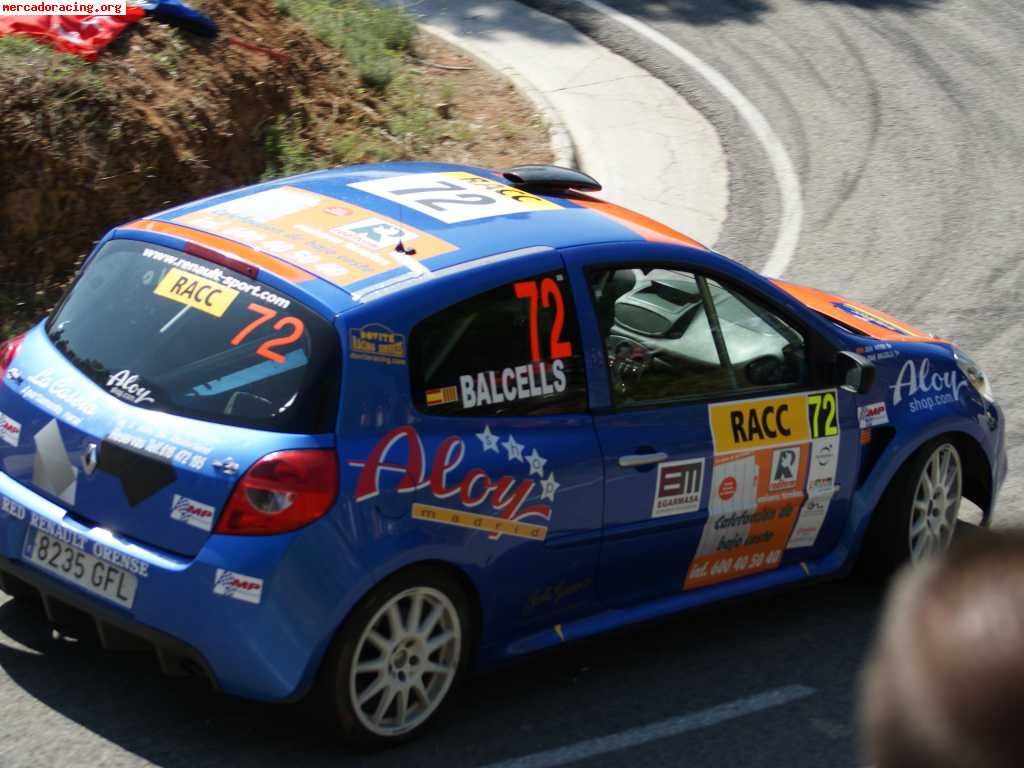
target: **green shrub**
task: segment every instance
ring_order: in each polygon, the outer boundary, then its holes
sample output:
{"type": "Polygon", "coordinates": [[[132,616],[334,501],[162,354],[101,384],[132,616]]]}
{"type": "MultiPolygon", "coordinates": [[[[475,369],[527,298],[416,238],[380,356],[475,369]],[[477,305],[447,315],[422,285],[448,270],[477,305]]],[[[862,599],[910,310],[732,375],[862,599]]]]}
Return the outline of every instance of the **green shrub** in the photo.
{"type": "Polygon", "coordinates": [[[401,55],[408,49],[416,28],[413,19],[402,10],[381,7],[367,0],[275,0],[275,7],[280,14],[296,18],[310,27],[320,40],[342,52],[354,67],[363,85],[376,90],[384,90],[397,75],[401,64],[401,55]]]}

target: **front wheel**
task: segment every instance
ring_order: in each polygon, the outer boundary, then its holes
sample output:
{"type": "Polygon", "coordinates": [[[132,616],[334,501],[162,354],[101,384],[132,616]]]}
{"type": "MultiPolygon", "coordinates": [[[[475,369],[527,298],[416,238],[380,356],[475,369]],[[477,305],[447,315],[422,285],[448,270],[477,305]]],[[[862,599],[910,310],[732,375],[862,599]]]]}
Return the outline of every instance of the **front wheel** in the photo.
{"type": "Polygon", "coordinates": [[[962,497],[963,473],[961,457],[955,445],[947,439],[939,438],[921,447],[897,473],[878,505],[866,545],[866,565],[875,573],[886,575],[907,560],[914,563],[947,550],[951,544],[957,522],[962,497]]]}
{"type": "Polygon", "coordinates": [[[322,675],[328,715],[347,742],[369,746],[382,746],[410,739],[437,714],[467,664],[471,633],[466,594],[457,581],[441,571],[413,568],[378,585],[346,620],[325,660],[322,675]]]}

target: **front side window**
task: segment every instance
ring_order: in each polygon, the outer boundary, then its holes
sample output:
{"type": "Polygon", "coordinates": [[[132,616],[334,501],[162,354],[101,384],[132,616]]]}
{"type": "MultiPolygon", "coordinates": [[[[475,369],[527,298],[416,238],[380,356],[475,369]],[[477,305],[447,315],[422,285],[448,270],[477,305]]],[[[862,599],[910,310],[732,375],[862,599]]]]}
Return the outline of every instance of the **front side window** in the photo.
{"type": "Polygon", "coordinates": [[[431,415],[470,416],[499,415],[542,415],[585,411],[587,405],[583,352],[567,280],[562,272],[553,272],[537,277],[516,281],[454,305],[420,322],[411,333],[410,347],[413,397],[419,409],[431,415]]]}
{"type": "Polygon", "coordinates": [[[169,248],[125,240],[109,242],[90,262],[46,327],[51,341],[77,368],[112,395],[133,405],[220,423],[287,432],[324,432],[332,429],[337,387],[338,338],[330,323],[294,299],[275,291],[261,281],[243,276],[198,257],[169,248]]]}
{"type": "Polygon", "coordinates": [[[749,390],[805,382],[804,342],[800,334],[771,312],[743,296],[701,276],[677,270],[650,267],[594,270],[588,274],[599,327],[605,345],[614,403],[623,406],[714,397],[749,390]]]}

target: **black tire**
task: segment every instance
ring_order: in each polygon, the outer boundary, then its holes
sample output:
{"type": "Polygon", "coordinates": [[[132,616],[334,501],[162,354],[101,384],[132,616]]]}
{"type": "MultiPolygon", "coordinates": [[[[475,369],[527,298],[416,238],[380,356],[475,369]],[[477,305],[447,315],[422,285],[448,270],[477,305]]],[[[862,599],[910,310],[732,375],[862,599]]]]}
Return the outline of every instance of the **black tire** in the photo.
{"type": "MultiPolygon", "coordinates": [[[[414,566],[396,574],[377,585],[353,610],[339,629],[323,661],[318,682],[317,704],[332,730],[350,745],[365,748],[380,748],[403,743],[417,736],[443,709],[466,672],[471,656],[473,633],[469,600],[465,590],[456,578],[438,567],[414,566]],[[378,659],[367,660],[367,653],[377,653],[375,643],[363,637],[371,622],[376,629],[391,625],[387,615],[380,615],[395,598],[402,620],[411,623],[412,602],[415,598],[410,591],[422,596],[421,606],[427,606],[427,598],[435,599],[433,592],[446,598],[451,608],[451,622],[457,622],[459,640],[457,653],[449,646],[425,655],[425,646],[415,644],[406,651],[406,644],[414,641],[377,634],[393,642],[395,648],[389,653],[380,650],[380,661],[384,662],[384,670],[352,676],[358,653],[366,664],[376,664],[378,659]],[[427,694],[436,687],[441,695],[428,713],[424,698],[418,700],[422,707],[421,718],[407,728],[396,723],[394,732],[380,732],[384,725],[374,726],[373,717],[365,708],[374,709],[393,688],[407,685],[406,673],[410,682],[417,673],[421,686],[427,694]],[[433,655],[449,653],[448,663],[452,668],[451,680],[445,684],[438,673],[424,672],[424,665],[437,663],[433,655]],[[353,696],[353,689],[367,683],[364,693],[386,677],[388,688],[359,707],[353,696]],[[394,666],[393,659],[401,660],[401,669],[394,666]]],[[[398,720],[398,695],[393,704],[386,706],[384,714],[394,711],[398,720]]],[[[422,609],[420,626],[424,626],[431,615],[422,609]]],[[[406,689],[407,703],[419,696],[406,689]]],[[[441,638],[441,633],[433,632],[428,639],[435,641],[441,638]]],[[[444,617],[450,612],[439,599],[444,617]]]]}
{"type": "MultiPolygon", "coordinates": [[[[954,440],[948,437],[938,437],[922,445],[895,474],[875,509],[866,537],[860,560],[860,569],[867,577],[886,579],[899,567],[912,559],[911,542],[911,523],[914,512],[914,502],[923,473],[930,460],[940,451],[951,450],[956,459],[959,475],[955,503],[957,508],[962,497],[963,475],[963,463],[954,440]]],[[[954,518],[943,547],[948,547],[956,523],[954,518]]]]}

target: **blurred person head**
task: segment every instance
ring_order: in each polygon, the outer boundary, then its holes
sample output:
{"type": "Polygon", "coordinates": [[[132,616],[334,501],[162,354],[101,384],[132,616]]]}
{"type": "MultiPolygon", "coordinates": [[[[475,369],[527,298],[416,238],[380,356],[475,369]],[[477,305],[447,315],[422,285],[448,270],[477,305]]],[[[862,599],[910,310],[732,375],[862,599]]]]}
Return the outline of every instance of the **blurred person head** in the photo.
{"type": "Polygon", "coordinates": [[[959,545],[946,554],[900,572],[889,593],[870,660],[861,678],[861,720],[866,756],[876,768],[1017,768],[1024,765],[1024,534],[982,537],[959,545]]]}

